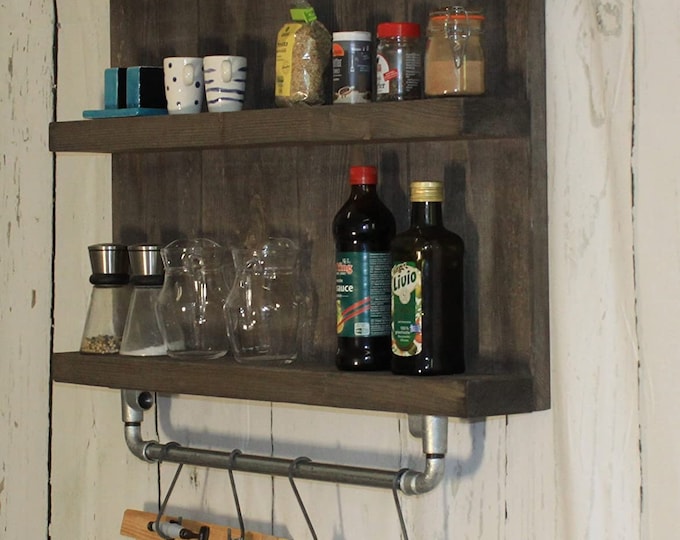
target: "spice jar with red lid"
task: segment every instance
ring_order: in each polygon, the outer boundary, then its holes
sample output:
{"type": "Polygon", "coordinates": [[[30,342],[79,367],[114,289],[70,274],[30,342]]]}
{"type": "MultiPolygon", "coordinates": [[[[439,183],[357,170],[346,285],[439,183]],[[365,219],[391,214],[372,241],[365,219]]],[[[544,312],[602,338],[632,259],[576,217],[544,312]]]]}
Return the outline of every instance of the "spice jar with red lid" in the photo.
{"type": "Polygon", "coordinates": [[[422,51],[420,37],[421,33],[419,24],[408,22],[386,22],[377,25],[377,34],[378,42],[376,52],[376,101],[397,101],[422,98],[422,51]]]}

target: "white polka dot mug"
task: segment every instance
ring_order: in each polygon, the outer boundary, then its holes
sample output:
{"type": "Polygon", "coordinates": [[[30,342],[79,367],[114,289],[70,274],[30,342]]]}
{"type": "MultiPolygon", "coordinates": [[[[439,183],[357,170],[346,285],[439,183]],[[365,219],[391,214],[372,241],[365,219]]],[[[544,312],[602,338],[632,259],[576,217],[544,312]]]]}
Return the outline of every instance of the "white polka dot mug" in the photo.
{"type": "Polygon", "coordinates": [[[202,65],[202,58],[194,57],[166,57],[163,61],[165,90],[168,112],[170,114],[184,114],[201,113],[205,92],[202,65]]]}

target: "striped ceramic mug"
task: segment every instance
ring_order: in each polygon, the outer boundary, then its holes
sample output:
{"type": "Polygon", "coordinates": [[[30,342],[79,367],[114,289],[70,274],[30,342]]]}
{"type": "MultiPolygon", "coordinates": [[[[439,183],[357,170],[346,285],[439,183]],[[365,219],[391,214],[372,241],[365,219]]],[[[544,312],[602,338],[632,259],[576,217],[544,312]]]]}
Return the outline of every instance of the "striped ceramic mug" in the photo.
{"type": "Polygon", "coordinates": [[[203,65],[206,99],[209,112],[230,112],[242,110],[245,95],[247,64],[247,59],[241,56],[221,55],[219,56],[208,56],[203,58],[203,65]]]}

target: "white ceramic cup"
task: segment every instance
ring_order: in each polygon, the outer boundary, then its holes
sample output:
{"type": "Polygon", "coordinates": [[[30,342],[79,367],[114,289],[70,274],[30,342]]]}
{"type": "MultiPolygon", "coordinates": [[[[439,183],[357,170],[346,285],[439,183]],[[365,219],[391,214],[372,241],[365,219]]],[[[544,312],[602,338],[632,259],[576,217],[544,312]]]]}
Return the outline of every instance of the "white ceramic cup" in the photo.
{"type": "Polygon", "coordinates": [[[247,59],[241,56],[221,55],[203,57],[203,65],[206,99],[209,112],[230,112],[242,110],[245,96],[247,65],[247,59]]]}
{"type": "Polygon", "coordinates": [[[168,57],[163,59],[165,90],[168,110],[168,114],[189,114],[201,112],[204,96],[204,84],[202,68],[202,58],[194,57],[168,57]]]}

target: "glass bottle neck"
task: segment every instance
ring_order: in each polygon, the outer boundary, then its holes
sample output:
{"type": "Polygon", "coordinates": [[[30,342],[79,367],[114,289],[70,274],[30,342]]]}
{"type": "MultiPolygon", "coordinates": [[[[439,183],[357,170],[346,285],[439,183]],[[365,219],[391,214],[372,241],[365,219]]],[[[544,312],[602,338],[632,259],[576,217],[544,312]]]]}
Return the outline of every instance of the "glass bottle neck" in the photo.
{"type": "Polygon", "coordinates": [[[351,186],[351,195],[356,196],[361,196],[367,194],[376,193],[376,184],[355,184],[351,186]]]}
{"type": "Polygon", "coordinates": [[[436,226],[443,224],[442,209],[442,203],[429,201],[430,202],[411,202],[411,226],[422,225],[436,226]]]}

